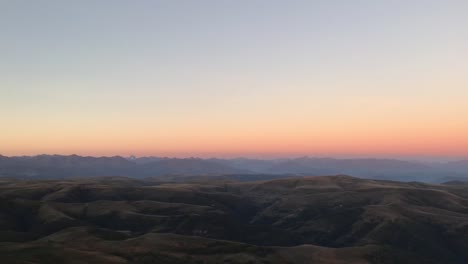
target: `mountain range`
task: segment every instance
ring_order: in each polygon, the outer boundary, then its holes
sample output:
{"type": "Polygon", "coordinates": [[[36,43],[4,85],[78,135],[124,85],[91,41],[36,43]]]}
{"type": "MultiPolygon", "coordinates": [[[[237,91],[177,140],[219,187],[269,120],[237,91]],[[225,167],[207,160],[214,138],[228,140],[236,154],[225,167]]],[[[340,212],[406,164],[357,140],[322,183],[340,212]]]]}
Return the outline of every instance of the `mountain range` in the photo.
{"type": "Polygon", "coordinates": [[[262,175],[266,179],[268,174],[275,179],[279,176],[326,175],[345,174],[363,178],[382,179],[404,181],[440,182],[459,180],[464,181],[468,179],[468,160],[435,163],[399,160],[395,159],[351,159],[317,158],[307,157],[283,159],[272,159],[268,160],[240,158],[234,159],[169,158],[159,157],[124,158],[120,156],[108,157],[87,157],[75,155],[46,155],[9,157],[0,155],[0,176],[5,177],[34,178],[48,178],[52,179],[59,178],[105,176],[122,176],[138,178],[153,177],[184,176],[208,176],[231,175],[244,175],[244,179],[248,180],[248,175],[262,175]]]}

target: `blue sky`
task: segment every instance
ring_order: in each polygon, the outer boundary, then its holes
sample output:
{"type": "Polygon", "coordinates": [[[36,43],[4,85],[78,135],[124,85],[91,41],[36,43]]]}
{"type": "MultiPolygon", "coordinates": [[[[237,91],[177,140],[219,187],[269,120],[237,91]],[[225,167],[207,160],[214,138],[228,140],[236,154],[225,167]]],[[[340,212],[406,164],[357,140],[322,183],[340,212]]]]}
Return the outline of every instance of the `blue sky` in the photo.
{"type": "Polygon", "coordinates": [[[251,153],[376,154],[400,154],[466,155],[461,149],[468,145],[462,133],[467,132],[468,64],[468,1],[151,1],[0,1],[0,115],[7,127],[0,139],[4,152],[13,154],[49,152],[104,154],[129,152],[147,154],[251,153]],[[399,149],[393,149],[393,135],[401,135],[399,149]],[[421,147],[427,142],[432,148],[421,147]]]}

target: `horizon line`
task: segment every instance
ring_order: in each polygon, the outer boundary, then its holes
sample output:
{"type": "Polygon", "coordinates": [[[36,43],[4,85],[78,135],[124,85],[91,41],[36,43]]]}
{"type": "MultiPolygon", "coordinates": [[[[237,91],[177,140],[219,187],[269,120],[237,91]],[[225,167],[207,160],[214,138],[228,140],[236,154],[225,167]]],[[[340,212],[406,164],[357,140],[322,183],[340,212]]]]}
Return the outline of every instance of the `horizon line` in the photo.
{"type": "Polygon", "coordinates": [[[56,153],[50,154],[46,153],[18,155],[5,155],[0,152],[0,157],[14,158],[17,157],[27,157],[50,156],[59,156],[68,157],[72,156],[96,158],[111,158],[118,157],[126,159],[154,158],[167,159],[197,159],[208,160],[212,159],[231,160],[239,159],[262,160],[300,159],[300,158],[323,159],[350,160],[363,160],[367,159],[384,160],[399,160],[404,161],[431,162],[444,162],[468,160],[468,157],[462,156],[455,157],[445,156],[425,156],[413,155],[409,156],[387,155],[337,155],[333,156],[329,155],[297,155],[270,157],[267,158],[263,157],[253,157],[248,155],[238,155],[230,157],[214,156],[208,156],[206,157],[194,155],[180,156],[154,155],[135,155],[131,154],[127,155],[118,155],[120,154],[112,155],[82,155],[74,153],[70,154],[62,154],[56,153]]]}

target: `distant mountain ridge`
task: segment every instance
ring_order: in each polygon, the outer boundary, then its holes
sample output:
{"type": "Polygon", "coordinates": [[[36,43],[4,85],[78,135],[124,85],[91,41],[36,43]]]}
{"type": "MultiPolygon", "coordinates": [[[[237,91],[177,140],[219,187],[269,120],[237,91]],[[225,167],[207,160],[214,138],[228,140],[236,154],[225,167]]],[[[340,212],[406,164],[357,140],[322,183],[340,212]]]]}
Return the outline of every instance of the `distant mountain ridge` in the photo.
{"type": "Polygon", "coordinates": [[[108,176],[147,177],[172,176],[199,176],[242,175],[257,175],[261,174],[270,175],[325,175],[346,174],[358,177],[405,181],[445,182],[450,181],[468,181],[468,160],[464,160],[441,163],[429,163],[391,159],[344,159],[307,157],[284,159],[276,159],[268,160],[243,158],[229,159],[214,158],[210,159],[195,158],[137,157],[124,158],[120,156],[104,157],[96,157],[73,155],[53,155],[19,156],[9,157],[0,155],[0,176],[7,177],[34,178],[58,178],[108,176]]]}
{"type": "Polygon", "coordinates": [[[40,155],[36,156],[12,157],[3,156],[0,160],[0,176],[13,177],[22,177],[57,178],[80,177],[111,176],[146,177],[168,175],[220,175],[227,174],[246,173],[247,171],[230,167],[222,164],[206,160],[193,158],[187,159],[174,159],[170,158],[154,159],[147,159],[146,162],[141,162],[129,160],[120,156],[108,157],[84,157],[76,155],[63,156],[61,155],[40,155]]]}

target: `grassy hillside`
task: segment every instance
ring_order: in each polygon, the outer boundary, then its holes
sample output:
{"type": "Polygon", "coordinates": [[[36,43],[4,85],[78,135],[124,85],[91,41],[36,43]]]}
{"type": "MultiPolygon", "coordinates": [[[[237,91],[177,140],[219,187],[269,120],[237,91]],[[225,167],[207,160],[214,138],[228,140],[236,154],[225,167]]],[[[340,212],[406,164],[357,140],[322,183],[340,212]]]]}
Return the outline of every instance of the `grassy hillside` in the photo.
{"type": "Polygon", "coordinates": [[[201,178],[193,182],[164,182],[160,180],[138,180],[119,177],[76,180],[35,181],[0,180],[0,256],[4,263],[320,263],[468,263],[468,186],[463,184],[434,185],[358,179],[346,176],[290,178],[266,181],[244,182],[223,179],[201,178]]]}

